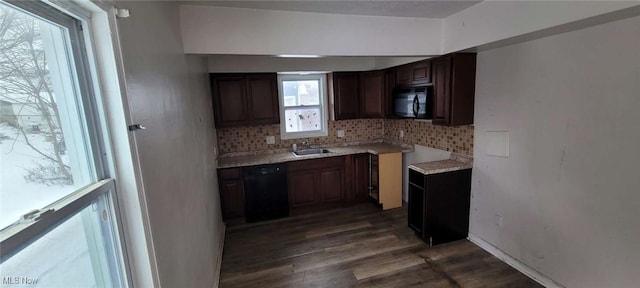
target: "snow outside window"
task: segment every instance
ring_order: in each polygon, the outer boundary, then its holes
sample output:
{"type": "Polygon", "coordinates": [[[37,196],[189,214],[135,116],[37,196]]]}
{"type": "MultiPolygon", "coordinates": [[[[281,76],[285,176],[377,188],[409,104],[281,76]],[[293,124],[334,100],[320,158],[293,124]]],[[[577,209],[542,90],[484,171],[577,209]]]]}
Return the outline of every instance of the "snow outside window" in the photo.
{"type": "Polygon", "coordinates": [[[300,75],[282,74],[278,76],[280,105],[281,125],[281,139],[288,139],[327,136],[327,119],[326,115],[325,98],[326,77],[324,74],[300,75]]]}

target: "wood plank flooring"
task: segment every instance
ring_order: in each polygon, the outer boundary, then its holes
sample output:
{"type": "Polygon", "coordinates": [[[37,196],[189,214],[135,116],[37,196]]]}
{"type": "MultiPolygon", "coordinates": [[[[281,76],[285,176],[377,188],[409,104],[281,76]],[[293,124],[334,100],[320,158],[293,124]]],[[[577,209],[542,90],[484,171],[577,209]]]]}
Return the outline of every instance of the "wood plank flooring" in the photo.
{"type": "Polygon", "coordinates": [[[351,207],[251,224],[245,224],[227,227],[221,274],[220,287],[543,287],[483,250],[466,240],[430,247],[420,239],[407,227],[406,208],[381,211],[368,202],[351,207]]]}

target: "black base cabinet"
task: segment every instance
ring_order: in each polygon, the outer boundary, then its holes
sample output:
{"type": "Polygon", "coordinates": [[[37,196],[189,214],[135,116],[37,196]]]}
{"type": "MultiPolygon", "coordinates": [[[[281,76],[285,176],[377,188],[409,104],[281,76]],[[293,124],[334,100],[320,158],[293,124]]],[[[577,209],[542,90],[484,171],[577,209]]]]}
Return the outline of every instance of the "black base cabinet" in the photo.
{"type": "Polygon", "coordinates": [[[426,175],[410,169],[409,174],[408,224],[423,240],[431,245],[436,245],[467,238],[468,234],[471,184],[471,169],[426,175]]]}

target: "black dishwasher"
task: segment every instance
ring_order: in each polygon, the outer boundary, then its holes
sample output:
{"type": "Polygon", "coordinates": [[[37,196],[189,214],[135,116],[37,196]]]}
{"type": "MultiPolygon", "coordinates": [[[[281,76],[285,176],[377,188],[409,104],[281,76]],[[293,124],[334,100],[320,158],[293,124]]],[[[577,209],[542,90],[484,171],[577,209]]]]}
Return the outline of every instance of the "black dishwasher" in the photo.
{"type": "Polygon", "coordinates": [[[270,164],[268,165],[262,165],[246,167],[242,168],[245,196],[245,216],[247,222],[253,222],[289,216],[289,206],[287,186],[286,164],[270,164]]]}

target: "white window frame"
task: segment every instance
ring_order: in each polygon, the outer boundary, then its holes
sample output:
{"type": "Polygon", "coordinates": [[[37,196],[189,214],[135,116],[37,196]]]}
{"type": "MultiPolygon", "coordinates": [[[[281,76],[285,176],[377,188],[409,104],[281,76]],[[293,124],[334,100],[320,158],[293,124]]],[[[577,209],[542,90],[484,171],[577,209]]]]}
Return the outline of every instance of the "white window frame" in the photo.
{"type": "Polygon", "coordinates": [[[284,140],[317,137],[324,137],[328,135],[328,116],[326,104],[328,104],[326,92],[326,74],[309,74],[305,75],[284,73],[286,74],[278,74],[278,87],[280,118],[280,138],[284,140]],[[299,81],[302,80],[319,80],[319,85],[320,101],[319,105],[307,105],[284,107],[284,96],[283,81],[299,81]],[[319,107],[321,112],[321,117],[320,121],[322,128],[315,131],[293,132],[286,132],[286,121],[285,110],[294,108],[311,108],[314,107],[319,107]]]}
{"type": "MultiPolygon", "coordinates": [[[[75,63],[73,67],[78,87],[82,99],[82,113],[85,122],[76,124],[89,126],[83,129],[88,131],[92,153],[89,164],[98,177],[89,184],[43,208],[29,213],[29,221],[20,221],[0,231],[1,246],[0,259],[4,261],[68,219],[81,213],[84,208],[95,204],[98,199],[105,199],[97,205],[108,207],[109,223],[101,223],[101,227],[92,227],[114,236],[115,239],[99,238],[96,243],[105,243],[105,249],[115,258],[110,260],[99,259],[100,265],[109,266],[110,274],[97,286],[132,287],[131,272],[129,266],[124,238],[115,179],[111,178],[116,174],[109,141],[108,129],[105,121],[104,108],[100,93],[101,83],[98,79],[92,47],[92,37],[86,29],[93,20],[90,13],[74,1],[8,1],[8,5],[68,28],[73,39],[71,45],[63,48],[69,49],[75,63]],[[68,19],[74,19],[71,25],[68,19]]],[[[60,98],[61,106],[64,100],[60,98]]]]}

